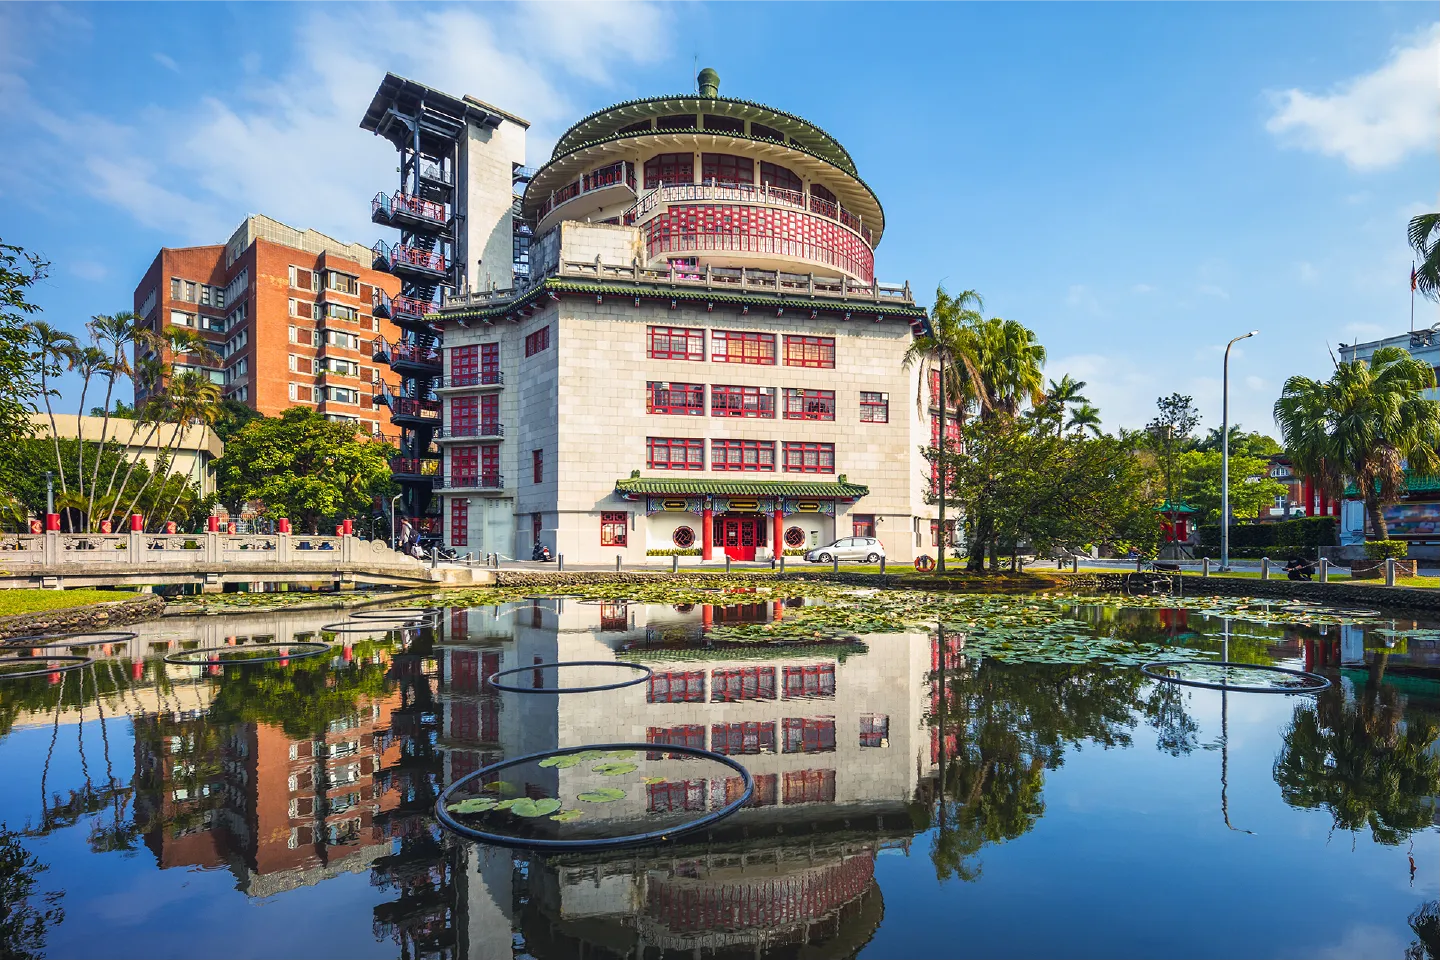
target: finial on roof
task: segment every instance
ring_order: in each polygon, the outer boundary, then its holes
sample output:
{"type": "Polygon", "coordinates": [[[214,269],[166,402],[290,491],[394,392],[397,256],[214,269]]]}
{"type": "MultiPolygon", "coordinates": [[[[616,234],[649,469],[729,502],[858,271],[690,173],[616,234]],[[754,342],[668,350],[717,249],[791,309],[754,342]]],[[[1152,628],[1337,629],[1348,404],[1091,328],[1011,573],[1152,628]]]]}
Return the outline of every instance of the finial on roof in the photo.
{"type": "Polygon", "coordinates": [[[708,67],[701,70],[697,78],[699,97],[715,99],[718,95],[719,74],[713,69],[708,67]]]}

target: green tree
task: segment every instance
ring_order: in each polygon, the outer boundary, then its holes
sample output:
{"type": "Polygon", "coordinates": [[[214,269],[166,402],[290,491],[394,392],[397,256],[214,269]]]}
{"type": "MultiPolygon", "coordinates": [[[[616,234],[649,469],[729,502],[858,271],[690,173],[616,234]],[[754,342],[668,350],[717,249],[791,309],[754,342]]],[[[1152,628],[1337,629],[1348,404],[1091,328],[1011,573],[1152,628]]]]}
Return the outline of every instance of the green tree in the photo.
{"type": "Polygon", "coordinates": [[[1437,385],[1430,367],[1397,347],[1382,347],[1367,361],[1340,362],[1329,380],[1319,381],[1299,375],[1288,379],[1273,410],[1297,473],[1316,478],[1325,496],[1340,498],[1349,482],[1361,492],[1375,537],[1386,540],[1388,532],[1381,505],[1396,499],[1405,491],[1405,468],[1423,475],[1438,471],[1438,401],[1423,399],[1421,392],[1437,385]]]}
{"type": "Polygon", "coordinates": [[[1426,298],[1436,302],[1438,298],[1438,242],[1441,238],[1441,216],[1434,212],[1415,216],[1408,222],[1408,240],[1422,261],[1416,272],[1415,282],[1416,288],[1426,298]]]}
{"type": "MultiPolygon", "coordinates": [[[[57,464],[54,446],[49,438],[26,438],[0,449],[0,489],[12,493],[31,517],[43,515],[46,504],[46,471],[59,474],[62,468],[74,477],[80,464],[79,441],[73,438],[62,440],[59,446],[61,459],[57,464]]],[[[85,464],[92,466],[98,461],[102,472],[118,469],[122,465],[133,465],[135,469],[124,492],[134,496],[152,474],[143,462],[137,463],[112,446],[101,452],[95,442],[86,442],[85,464]]],[[[57,494],[57,508],[61,510],[63,526],[75,530],[98,526],[85,515],[88,500],[73,490],[67,494],[57,494]]],[[[97,519],[107,516],[119,490],[108,496],[102,494],[96,498],[97,519]]],[[[141,506],[149,506],[150,500],[146,497],[141,506]]]]}
{"type": "MultiPolygon", "coordinates": [[[[1177,459],[1180,453],[1194,445],[1192,434],[1199,422],[1199,416],[1189,395],[1174,393],[1168,397],[1162,397],[1157,399],[1158,415],[1146,425],[1146,432],[1150,440],[1150,444],[1158,459],[1165,481],[1166,502],[1174,508],[1177,504],[1177,459]]],[[[1169,518],[1174,524],[1174,514],[1169,518]]]]}
{"type": "Polygon", "coordinates": [[[47,276],[48,264],[37,256],[18,247],[0,242],[0,447],[31,433],[29,414],[34,411],[33,399],[38,389],[37,375],[26,318],[40,311],[39,307],[29,301],[29,289],[47,276]]]}
{"type": "Polygon", "coordinates": [[[222,442],[228,443],[231,438],[253,420],[260,419],[263,415],[239,401],[231,399],[222,399],[215,412],[214,420],[210,427],[222,442]]]}
{"type": "MultiPolygon", "coordinates": [[[[102,422],[99,450],[93,466],[90,483],[90,496],[85,515],[92,518],[95,514],[96,489],[98,484],[100,459],[109,441],[109,422],[112,416],[110,404],[117,376],[133,376],[133,370],[128,359],[128,349],[135,344],[141,329],[141,318],[128,310],[111,315],[96,315],[87,327],[99,348],[108,348],[108,355],[105,401],[101,412],[102,422]]],[[[83,396],[81,406],[83,412],[83,396]]]]}
{"type": "MultiPolygon", "coordinates": [[[[1238,424],[1229,427],[1231,457],[1243,456],[1257,458],[1262,458],[1281,453],[1284,449],[1282,445],[1270,436],[1256,432],[1244,433],[1238,424]]],[[[1194,446],[1196,450],[1220,453],[1222,449],[1220,427],[1209,429],[1201,441],[1194,446]]]]}
{"type": "Polygon", "coordinates": [[[225,502],[261,501],[266,517],[289,517],[305,530],[318,533],[322,522],[369,512],[374,496],[387,496],[395,490],[387,461],[394,448],[360,436],[354,424],[331,422],[315,411],[299,407],[286,410],[280,417],[254,420],[234,435],[218,465],[220,495],[225,502]]]}
{"type": "MultiPolygon", "coordinates": [[[[1221,520],[1221,480],[1223,458],[1221,452],[1197,449],[1180,453],[1176,466],[1176,492],[1181,501],[1197,509],[1197,522],[1218,524],[1221,520]]],[[[1287,493],[1287,486],[1269,477],[1269,462],[1265,459],[1233,453],[1229,461],[1229,497],[1233,517],[1255,519],[1264,508],[1271,507],[1276,498],[1287,493]]]]}
{"type": "MultiPolygon", "coordinates": [[[[33,321],[25,326],[35,349],[35,361],[39,372],[40,394],[44,402],[51,429],[51,438],[55,449],[57,466],[63,462],[60,456],[60,438],[51,401],[56,392],[50,387],[49,379],[68,369],[73,369],[78,358],[78,346],[74,336],[58,329],[43,321],[33,321]]],[[[62,467],[58,477],[62,494],[68,490],[65,472],[62,467]]]]}
{"type": "Polygon", "coordinates": [[[44,956],[47,929],[64,921],[64,910],[60,906],[64,891],[36,894],[38,875],[49,868],[23,846],[19,835],[0,823],[0,957],[22,959],[40,958],[44,956]]]}
{"type": "Polygon", "coordinates": [[[1094,436],[1102,435],[1100,413],[1098,409],[1086,401],[1071,410],[1069,419],[1066,424],[1066,430],[1081,433],[1089,432],[1094,436]]]}
{"type": "Polygon", "coordinates": [[[1039,404],[1035,405],[1031,413],[1035,416],[1052,424],[1057,433],[1064,429],[1071,429],[1076,422],[1076,411],[1086,411],[1082,428],[1099,423],[1098,413],[1081,391],[1086,387],[1086,381],[1076,381],[1067,373],[1060,381],[1051,380],[1039,404]],[[1071,425],[1066,424],[1067,413],[1071,413],[1071,425]]]}

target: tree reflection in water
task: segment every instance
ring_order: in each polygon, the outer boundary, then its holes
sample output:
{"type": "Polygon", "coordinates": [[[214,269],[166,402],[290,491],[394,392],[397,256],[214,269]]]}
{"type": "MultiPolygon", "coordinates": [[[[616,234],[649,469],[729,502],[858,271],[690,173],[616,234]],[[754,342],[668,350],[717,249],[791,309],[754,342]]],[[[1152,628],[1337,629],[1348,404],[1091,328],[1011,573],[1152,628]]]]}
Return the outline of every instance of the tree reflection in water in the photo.
{"type": "Polygon", "coordinates": [[[47,869],[19,840],[20,835],[0,823],[0,957],[25,959],[43,957],[47,930],[63,921],[65,912],[60,906],[64,891],[36,894],[38,875],[47,869]]]}
{"type": "Polygon", "coordinates": [[[1368,828],[1374,841],[1393,846],[1432,824],[1440,765],[1434,747],[1438,732],[1434,705],[1409,704],[1407,696],[1383,681],[1385,657],[1378,658],[1354,700],[1348,700],[1341,684],[1297,705],[1272,771],[1284,800],[1294,807],[1326,810],[1333,816],[1333,828],[1354,833],[1368,828]]]}

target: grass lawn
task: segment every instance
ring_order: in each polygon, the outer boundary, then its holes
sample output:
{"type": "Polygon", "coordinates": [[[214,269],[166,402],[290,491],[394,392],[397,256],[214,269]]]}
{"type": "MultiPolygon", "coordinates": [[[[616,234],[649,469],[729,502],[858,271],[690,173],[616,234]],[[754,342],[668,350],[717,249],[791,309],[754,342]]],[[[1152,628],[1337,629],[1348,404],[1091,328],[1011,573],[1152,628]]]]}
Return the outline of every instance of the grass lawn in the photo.
{"type": "Polygon", "coordinates": [[[110,590],[87,588],[71,590],[22,589],[0,590],[0,617],[91,605],[104,602],[125,600],[137,596],[134,590],[110,590]]]}
{"type": "MultiPolygon", "coordinates": [[[[1406,587],[1436,589],[1441,588],[1441,576],[1418,576],[1413,578],[1397,578],[1396,585],[1406,587]]],[[[1357,586],[1385,588],[1384,579],[1354,580],[1344,574],[1336,574],[1333,568],[1329,582],[1357,586]]],[[[1260,580],[1260,571],[1235,571],[1223,574],[1213,570],[1209,576],[1215,578],[1251,579],[1260,580]]],[[[1103,568],[1082,566],[1081,571],[1118,573],[1118,568],[1103,568]]],[[[1285,580],[1285,572],[1273,567],[1271,580],[1285,580]]],[[[1199,571],[1188,569],[1182,572],[1189,576],[1200,576],[1199,571]]]]}

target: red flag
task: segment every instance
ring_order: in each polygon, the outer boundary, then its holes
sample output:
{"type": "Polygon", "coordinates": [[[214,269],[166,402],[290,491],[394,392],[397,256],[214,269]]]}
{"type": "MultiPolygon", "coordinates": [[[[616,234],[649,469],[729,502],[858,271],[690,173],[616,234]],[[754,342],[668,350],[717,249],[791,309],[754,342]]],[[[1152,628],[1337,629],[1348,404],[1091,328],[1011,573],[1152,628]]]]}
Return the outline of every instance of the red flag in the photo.
{"type": "Polygon", "coordinates": [[[1417,272],[1413,265],[1410,277],[1410,287],[1414,293],[1417,289],[1417,272]]]}

